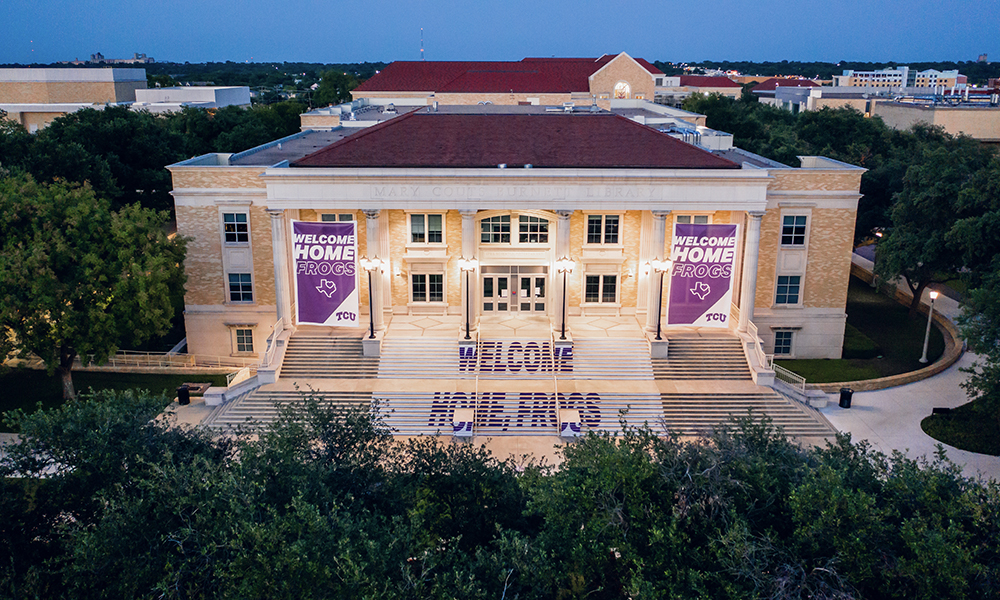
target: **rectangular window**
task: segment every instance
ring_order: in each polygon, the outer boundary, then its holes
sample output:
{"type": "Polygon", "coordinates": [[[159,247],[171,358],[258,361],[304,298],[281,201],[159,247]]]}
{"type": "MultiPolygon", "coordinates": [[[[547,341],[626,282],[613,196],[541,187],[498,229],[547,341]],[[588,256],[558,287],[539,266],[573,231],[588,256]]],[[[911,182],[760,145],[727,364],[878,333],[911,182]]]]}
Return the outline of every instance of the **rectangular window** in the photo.
{"type": "Polygon", "coordinates": [[[236,329],[236,348],[237,352],[253,352],[253,329],[236,329]]]}
{"type": "Polygon", "coordinates": [[[793,333],[792,331],[775,331],[774,336],[774,355],[791,355],[793,333]]]}
{"type": "Polygon", "coordinates": [[[245,213],[223,213],[225,241],[227,243],[247,243],[249,240],[248,223],[248,215],[245,213]]]}
{"type": "Polygon", "coordinates": [[[443,274],[411,274],[412,302],[444,302],[443,285],[443,274]]]}
{"type": "Polygon", "coordinates": [[[781,245],[805,245],[805,239],[807,217],[802,215],[797,216],[784,216],[783,219],[781,241],[781,245]]]}
{"type": "Polygon", "coordinates": [[[619,215],[588,215],[587,230],[587,244],[617,244],[619,240],[619,227],[620,219],[619,215]]]}
{"type": "Polygon", "coordinates": [[[252,302],[253,298],[251,274],[247,273],[230,273],[228,276],[230,302],[252,302]]]}
{"type": "Polygon", "coordinates": [[[587,275],[585,281],[585,302],[590,303],[615,303],[617,300],[617,275],[587,275]]]}
{"type": "Polygon", "coordinates": [[[443,216],[440,214],[410,214],[411,243],[443,243],[443,216]]]}
{"type": "Polygon", "coordinates": [[[336,214],[328,213],[322,213],[321,216],[321,221],[324,222],[347,222],[354,221],[355,217],[354,213],[340,213],[336,214]]]}
{"type": "Polygon", "coordinates": [[[548,220],[537,217],[523,215],[519,217],[519,243],[548,243],[548,220]]]}
{"type": "Polygon", "coordinates": [[[798,304],[800,292],[800,276],[778,276],[775,304],[798,304]]]}
{"type": "Polygon", "coordinates": [[[683,224],[709,224],[709,215],[678,215],[676,218],[676,223],[683,224]]]}
{"type": "Polygon", "coordinates": [[[481,219],[481,243],[510,243],[510,234],[511,224],[509,215],[505,215],[481,219]]]}

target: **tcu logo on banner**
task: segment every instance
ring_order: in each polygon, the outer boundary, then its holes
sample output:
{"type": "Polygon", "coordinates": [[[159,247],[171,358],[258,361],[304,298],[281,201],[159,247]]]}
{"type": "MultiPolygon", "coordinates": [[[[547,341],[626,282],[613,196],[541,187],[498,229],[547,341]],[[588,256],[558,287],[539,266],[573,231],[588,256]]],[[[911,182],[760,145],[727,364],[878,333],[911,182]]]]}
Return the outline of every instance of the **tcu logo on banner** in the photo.
{"type": "Polygon", "coordinates": [[[332,326],[358,327],[359,297],[357,279],[356,222],[309,222],[293,221],[293,253],[296,283],[297,315],[298,323],[332,326]]]}
{"type": "Polygon", "coordinates": [[[668,325],[692,325],[710,327],[728,327],[732,293],[732,278],[737,237],[735,224],[675,224],[672,255],[673,264],[670,280],[670,291],[667,315],[668,325]]]}

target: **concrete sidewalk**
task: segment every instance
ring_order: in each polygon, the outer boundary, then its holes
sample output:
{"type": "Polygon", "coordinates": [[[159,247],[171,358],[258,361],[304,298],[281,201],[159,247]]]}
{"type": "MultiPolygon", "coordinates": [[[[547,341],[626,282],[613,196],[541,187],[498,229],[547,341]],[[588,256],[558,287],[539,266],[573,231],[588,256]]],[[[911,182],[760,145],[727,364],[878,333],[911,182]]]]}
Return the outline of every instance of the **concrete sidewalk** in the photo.
{"type": "MultiPolygon", "coordinates": [[[[952,367],[937,375],[919,382],[872,392],[855,392],[850,410],[838,406],[839,395],[831,395],[829,405],[821,411],[839,431],[850,433],[853,441],[866,440],[887,455],[897,448],[910,458],[933,457],[939,442],[923,432],[920,426],[921,420],[930,415],[934,407],[957,407],[969,401],[960,384],[968,376],[958,369],[971,365],[978,358],[974,354],[966,353],[952,367]]],[[[948,458],[963,467],[965,475],[1000,480],[1000,457],[977,454],[945,446],[948,458]]]]}

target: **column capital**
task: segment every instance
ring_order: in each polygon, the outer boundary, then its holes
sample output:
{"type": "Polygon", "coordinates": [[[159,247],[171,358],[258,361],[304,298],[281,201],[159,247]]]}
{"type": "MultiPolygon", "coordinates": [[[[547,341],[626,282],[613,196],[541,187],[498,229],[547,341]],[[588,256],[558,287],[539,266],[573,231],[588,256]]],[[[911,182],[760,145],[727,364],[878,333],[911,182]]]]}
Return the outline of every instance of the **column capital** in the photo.
{"type": "Polygon", "coordinates": [[[760,219],[766,214],[766,211],[747,211],[747,213],[751,218],[759,220],[760,219]]]}
{"type": "Polygon", "coordinates": [[[568,219],[576,211],[572,210],[560,209],[562,210],[554,210],[555,214],[561,219],[568,219]]]}
{"type": "Polygon", "coordinates": [[[657,219],[664,220],[671,214],[672,210],[660,211],[655,210],[651,212],[653,217],[657,219]]]}
{"type": "Polygon", "coordinates": [[[363,212],[367,219],[375,219],[379,218],[382,209],[365,209],[361,212],[363,212]]]}
{"type": "Polygon", "coordinates": [[[268,208],[264,210],[271,218],[275,220],[283,218],[285,213],[285,209],[268,208]]]}
{"type": "Polygon", "coordinates": [[[478,212],[478,209],[461,209],[457,212],[464,218],[470,218],[475,217],[478,212]]]}

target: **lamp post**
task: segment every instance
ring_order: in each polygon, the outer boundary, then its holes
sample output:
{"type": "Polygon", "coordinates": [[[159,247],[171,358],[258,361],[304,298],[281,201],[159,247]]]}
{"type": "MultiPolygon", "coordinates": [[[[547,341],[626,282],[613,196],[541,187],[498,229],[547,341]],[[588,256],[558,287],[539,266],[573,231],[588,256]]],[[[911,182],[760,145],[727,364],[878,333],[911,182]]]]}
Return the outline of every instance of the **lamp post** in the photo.
{"type": "Polygon", "coordinates": [[[362,267],[368,272],[369,292],[370,331],[370,335],[369,339],[375,339],[374,322],[374,308],[375,304],[373,300],[372,272],[380,268],[383,262],[377,256],[371,259],[363,256],[359,261],[362,267]]]}
{"type": "Polygon", "coordinates": [[[471,272],[477,268],[478,262],[475,258],[469,259],[463,257],[458,260],[460,268],[466,275],[466,327],[465,340],[471,340],[470,329],[470,313],[471,309],[470,294],[470,280],[471,272]]]}
{"type": "Polygon", "coordinates": [[[924,339],[922,356],[919,360],[920,363],[924,364],[928,362],[928,356],[927,358],[929,339],[929,335],[931,327],[932,318],[934,307],[934,302],[938,295],[938,291],[932,291],[929,293],[930,299],[930,303],[929,307],[927,324],[925,332],[925,339],[924,339]]]}
{"type": "Polygon", "coordinates": [[[872,261],[873,264],[872,269],[872,280],[870,284],[872,288],[878,288],[877,277],[875,271],[875,263],[877,259],[877,254],[878,242],[883,236],[883,231],[876,231],[874,235],[875,235],[876,239],[874,245],[874,249],[872,261]]]}
{"type": "Polygon", "coordinates": [[[556,270],[563,275],[562,305],[562,316],[560,340],[566,340],[566,313],[568,300],[566,295],[567,287],[567,275],[572,272],[575,264],[569,257],[564,257],[556,261],[556,270]]]}
{"type": "Polygon", "coordinates": [[[670,270],[673,261],[669,258],[663,261],[655,258],[650,264],[651,268],[660,274],[657,313],[657,327],[656,340],[661,340],[661,327],[662,305],[663,283],[664,273],[670,270]]]}

